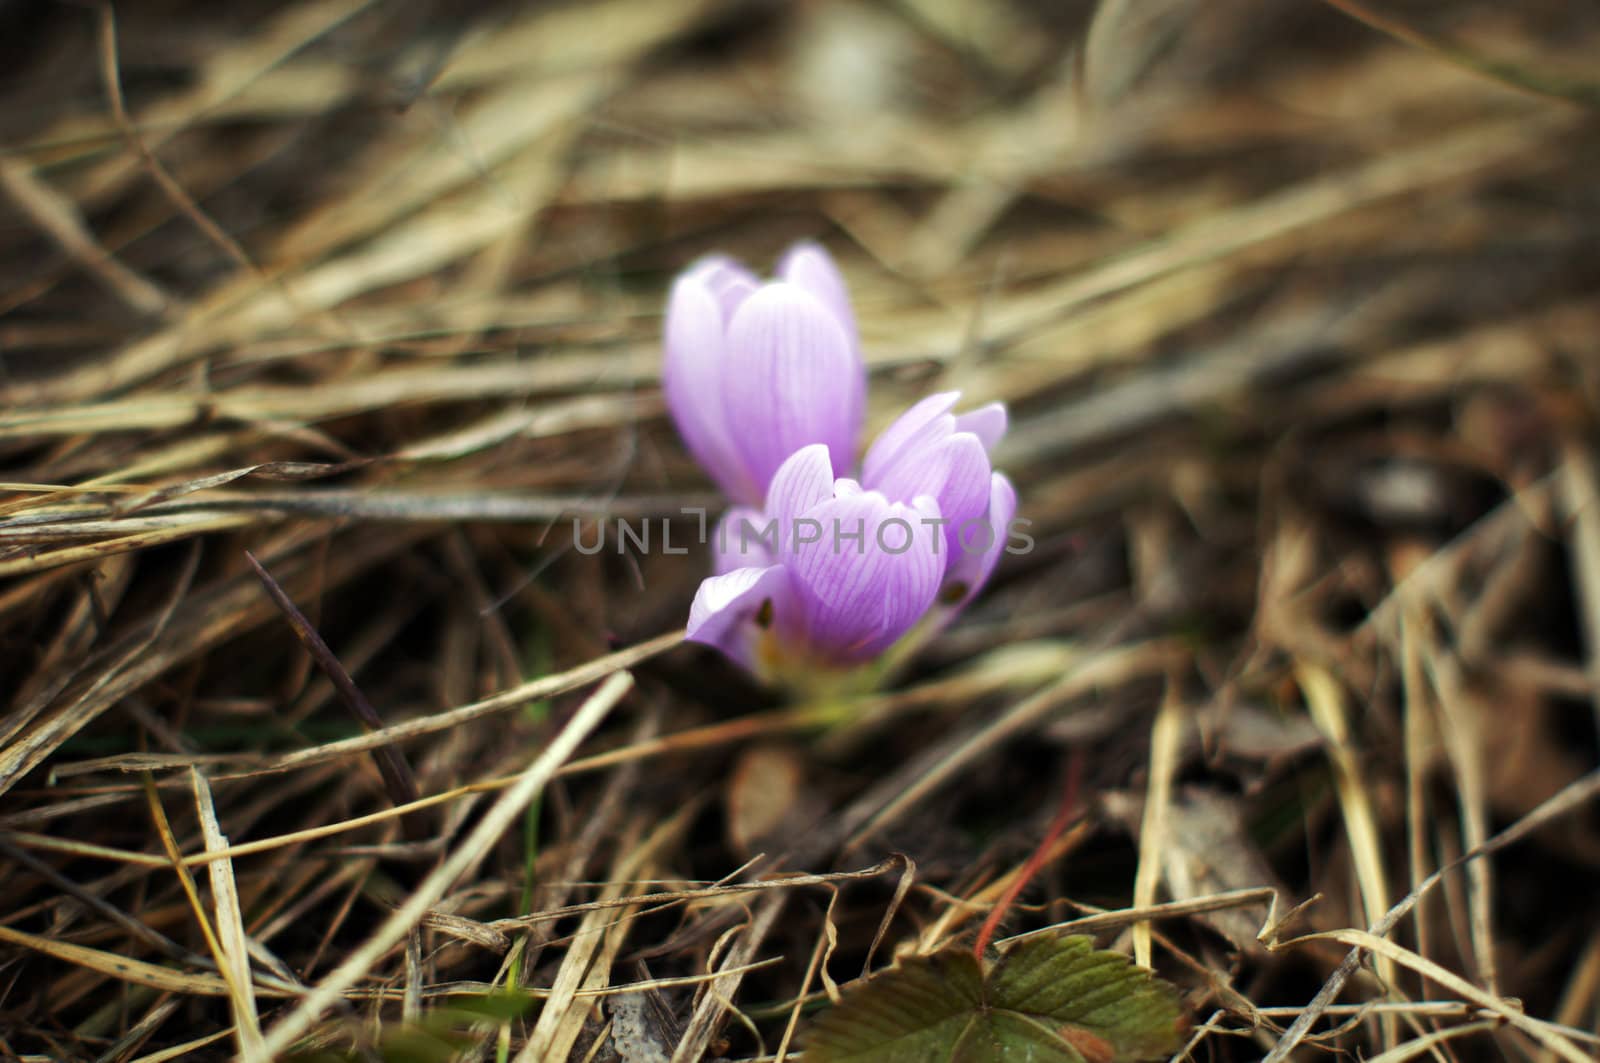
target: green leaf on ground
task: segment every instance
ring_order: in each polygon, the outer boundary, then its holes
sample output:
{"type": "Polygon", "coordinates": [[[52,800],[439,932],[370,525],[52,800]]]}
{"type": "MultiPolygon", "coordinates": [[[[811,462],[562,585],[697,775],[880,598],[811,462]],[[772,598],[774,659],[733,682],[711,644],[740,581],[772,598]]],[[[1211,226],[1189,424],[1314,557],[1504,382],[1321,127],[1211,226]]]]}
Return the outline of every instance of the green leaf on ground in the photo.
{"type": "Polygon", "coordinates": [[[288,1054],[282,1057],[281,1063],[367,1063],[375,1059],[387,1063],[445,1063],[461,1057],[483,1039],[473,1028],[489,1023],[507,1022],[524,1017],[538,1005],[538,999],[525,992],[512,989],[503,989],[487,994],[464,994],[428,1011],[413,1023],[395,1024],[379,1030],[372,1044],[344,1049],[325,1048],[288,1054]]]}
{"type": "Polygon", "coordinates": [[[1095,950],[1089,937],[1074,935],[1025,939],[982,966],[969,949],[952,947],[931,955],[904,959],[899,965],[846,988],[841,1003],[823,1014],[811,1028],[803,1063],[1022,1063],[1127,1063],[1169,1056],[1181,1048],[1188,1024],[1175,988],[1117,953],[1095,950]]]}

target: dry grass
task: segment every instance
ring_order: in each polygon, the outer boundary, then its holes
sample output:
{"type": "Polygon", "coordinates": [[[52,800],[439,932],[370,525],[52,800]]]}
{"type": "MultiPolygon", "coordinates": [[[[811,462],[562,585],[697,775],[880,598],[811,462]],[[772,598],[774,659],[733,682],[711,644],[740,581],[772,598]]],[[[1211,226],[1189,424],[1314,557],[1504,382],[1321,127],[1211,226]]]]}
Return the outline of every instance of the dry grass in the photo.
{"type": "Polygon", "coordinates": [[[1003,933],[1071,924],[1136,953],[1183,987],[1197,1018],[1193,1058],[1594,1059],[1600,1042],[1600,465],[1600,212],[1594,66],[1600,19],[1587,5],[1124,0],[1064,4],[602,0],[592,3],[0,4],[0,278],[0,627],[7,665],[0,675],[0,1058],[38,1060],[268,1059],[292,1045],[421,1059],[449,1025],[461,1060],[794,1058],[809,1010],[896,951],[970,940],[1038,846],[1079,756],[1088,814],[1054,840],[1003,933]],[[659,313],[671,273],[712,248],[762,263],[803,236],[826,241],[851,278],[872,368],[875,424],[935,386],[1012,404],[1014,430],[1002,449],[1038,546],[1009,560],[982,601],[879,695],[852,706],[781,705],[678,637],[704,556],[575,551],[575,521],[649,517],[688,543],[710,495],[662,416],[657,387],[659,313]],[[520,1016],[445,1010],[487,996],[520,1016]]]}

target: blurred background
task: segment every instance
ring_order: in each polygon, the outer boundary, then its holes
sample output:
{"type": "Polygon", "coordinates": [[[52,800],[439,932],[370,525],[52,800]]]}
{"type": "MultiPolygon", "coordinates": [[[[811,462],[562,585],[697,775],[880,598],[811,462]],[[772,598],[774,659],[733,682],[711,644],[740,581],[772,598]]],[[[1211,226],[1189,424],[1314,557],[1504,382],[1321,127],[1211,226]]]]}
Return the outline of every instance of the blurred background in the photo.
{"type": "MultiPolygon", "coordinates": [[[[1004,923],[1011,934],[1106,910],[1229,897],[1158,921],[1152,960],[1195,1015],[1194,1059],[1255,1059],[1274,1052],[1592,1059],[1600,1010],[1599,742],[1600,512],[1597,508],[1600,11],[1590,3],[1205,0],[597,0],[590,2],[83,3],[0,1],[0,909],[0,1055],[34,1061],[248,1057],[301,995],[357,950],[563,726],[596,677],[633,665],[639,684],[560,777],[311,1031],[333,1058],[745,1059],[795,1055],[824,996],[812,957],[837,932],[825,969],[841,984],[903,951],[967,941],[1040,842],[1080,757],[1082,813],[1004,923]],[[718,504],[664,417],[658,386],[660,317],[673,274],[713,250],[766,270],[797,239],[821,241],[848,276],[872,376],[872,430],[932,389],[1009,403],[1013,429],[998,453],[1038,542],[887,689],[840,719],[782,704],[706,652],[672,645],[707,558],[572,550],[574,532],[614,516],[694,523],[679,507],[718,504]],[[1404,953],[1369,962],[1290,1032],[1346,955],[1345,938],[1270,949],[1256,939],[1275,891],[1278,912],[1321,895],[1281,936],[1368,928],[1425,879],[1508,830],[1505,848],[1434,879],[1389,935],[1404,953]],[[377,717],[355,719],[245,561],[254,553],[350,672],[377,717]],[[355,739],[412,721],[391,737],[430,808],[386,816],[407,795],[355,739]],[[877,868],[827,888],[735,889],[777,871],[831,875],[877,868]],[[262,849],[175,874],[170,855],[222,848],[218,834],[262,849]],[[510,988],[514,1009],[489,1016],[444,1008],[510,988]],[[532,695],[471,707],[544,676],[532,695]]],[[[1129,949],[1126,921],[1100,941],[1129,949]]]]}

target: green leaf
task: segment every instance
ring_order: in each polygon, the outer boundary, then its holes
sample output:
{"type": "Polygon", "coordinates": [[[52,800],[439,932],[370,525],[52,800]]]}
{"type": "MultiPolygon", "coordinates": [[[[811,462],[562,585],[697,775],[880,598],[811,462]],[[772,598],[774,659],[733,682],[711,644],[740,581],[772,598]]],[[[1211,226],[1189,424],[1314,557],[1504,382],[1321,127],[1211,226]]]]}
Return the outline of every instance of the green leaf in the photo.
{"type": "Polygon", "coordinates": [[[847,988],[839,1006],[823,1014],[811,1028],[803,1063],[1082,1063],[1127,1063],[1172,1055],[1181,1047],[1188,1023],[1175,988],[1117,953],[1096,950],[1085,936],[1040,937],[1023,940],[983,967],[968,949],[949,948],[935,954],[905,959],[900,965],[847,988]]]}
{"type": "Polygon", "coordinates": [[[448,1063],[470,1043],[459,1036],[438,1033],[420,1026],[405,1028],[383,1036],[378,1047],[378,1053],[385,1063],[448,1063]]]}
{"type": "Polygon", "coordinates": [[[448,1063],[475,1044],[470,1028],[489,1022],[507,1022],[526,1016],[539,1002],[538,997],[513,989],[503,989],[487,994],[469,994],[452,998],[449,1005],[432,1008],[413,1023],[389,1026],[378,1031],[375,1043],[365,1050],[336,1051],[329,1049],[310,1050],[285,1056],[280,1063],[361,1063],[376,1058],[386,1063],[448,1063]]]}
{"type": "Polygon", "coordinates": [[[504,989],[493,993],[478,995],[467,995],[451,998],[448,1008],[441,1010],[449,1012],[454,1023],[463,1024],[485,1019],[508,1021],[524,1017],[539,1003],[539,999],[530,994],[513,989],[504,989]]]}

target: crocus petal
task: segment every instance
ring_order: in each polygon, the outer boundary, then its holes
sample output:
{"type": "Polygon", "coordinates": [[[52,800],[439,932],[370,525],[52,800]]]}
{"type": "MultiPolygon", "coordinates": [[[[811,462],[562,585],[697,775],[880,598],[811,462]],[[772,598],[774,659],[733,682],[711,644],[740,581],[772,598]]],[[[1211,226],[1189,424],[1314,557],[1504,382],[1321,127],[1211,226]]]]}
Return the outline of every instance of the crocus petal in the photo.
{"type": "Polygon", "coordinates": [[[722,312],[724,323],[730,323],[737,311],[749,297],[759,289],[761,283],[755,278],[736,277],[724,279],[724,283],[715,289],[715,294],[722,312]]]}
{"type": "Polygon", "coordinates": [[[722,318],[715,296],[698,274],[691,272],[675,282],[668,306],[665,330],[665,353],[662,384],[669,411],[687,448],[723,491],[737,500],[758,504],[762,500],[728,432],[721,399],[727,351],[722,318]]]}
{"type": "Polygon", "coordinates": [[[955,429],[959,432],[970,432],[977,436],[986,450],[992,450],[1004,435],[1008,426],[1008,415],[1004,403],[995,402],[957,416],[955,429]]]}
{"type": "Polygon", "coordinates": [[[936,495],[941,512],[948,521],[945,530],[950,553],[947,557],[947,564],[954,561],[963,527],[982,519],[991,504],[991,467],[987,452],[976,435],[966,432],[959,432],[940,444],[940,450],[947,455],[949,467],[948,477],[936,495]]]}
{"type": "MultiPolygon", "coordinates": [[[[857,323],[851,305],[846,282],[832,259],[821,246],[806,241],[788,249],[776,270],[779,278],[802,288],[817,298],[836,318],[846,333],[854,364],[848,379],[847,415],[858,436],[866,412],[867,376],[864,361],[861,356],[857,323]]],[[[846,465],[853,464],[856,455],[853,451],[843,458],[846,465]]]]}
{"type": "Polygon", "coordinates": [[[871,491],[822,503],[807,513],[823,530],[818,540],[797,546],[793,557],[786,559],[805,617],[806,635],[815,653],[839,663],[870,658],[904,634],[927,610],[937,593],[944,567],[944,555],[931,548],[922,520],[929,512],[937,516],[937,504],[925,499],[921,509],[888,501],[880,494],[871,491]]]}
{"type": "Polygon", "coordinates": [[[864,460],[862,482],[869,488],[876,488],[892,465],[929,442],[953,431],[953,419],[946,416],[960,398],[960,392],[952,391],[929,396],[911,407],[884,430],[869,448],[864,460]]]}
{"type": "Polygon", "coordinates": [[[789,579],[782,565],[775,565],[762,568],[746,567],[706,579],[701,584],[691,606],[686,634],[686,639],[715,647],[747,668],[753,665],[753,645],[761,630],[761,614],[766,603],[772,601],[772,609],[786,608],[789,600],[789,579]]]}
{"type": "Polygon", "coordinates": [[[869,481],[869,489],[881,492],[889,499],[907,501],[921,495],[939,496],[949,477],[952,453],[942,442],[907,450],[901,458],[887,466],[875,481],[869,481]]]}
{"type": "Polygon", "coordinates": [[[723,407],[730,438],[739,440],[751,479],[765,488],[783,461],[800,448],[816,442],[828,445],[833,466],[844,469],[851,464],[860,423],[851,409],[851,377],[859,365],[843,328],[819,300],[794,284],[770,283],[749,297],[737,311],[729,327],[727,373],[724,379],[723,407]]]}
{"type": "Polygon", "coordinates": [[[890,566],[885,583],[883,617],[879,636],[863,648],[868,656],[880,655],[918,624],[936,600],[947,558],[943,544],[937,543],[940,509],[936,500],[927,495],[915,499],[911,507],[916,533],[908,553],[918,554],[917,561],[890,566]]]}
{"type": "Polygon", "coordinates": [[[741,303],[760,286],[759,278],[736,260],[726,255],[711,255],[700,260],[689,269],[689,275],[698,277],[708,288],[716,299],[722,312],[724,326],[729,321],[741,303]]]}
{"type": "Polygon", "coordinates": [[[785,254],[778,267],[777,276],[804,289],[819,299],[838,318],[852,344],[858,343],[857,326],[849,298],[847,285],[832,259],[822,247],[809,241],[792,246],[785,254]]]}
{"type": "Polygon", "coordinates": [[[766,515],[777,522],[780,557],[787,552],[787,545],[793,537],[797,519],[818,505],[834,496],[834,477],[828,449],[825,445],[819,443],[801,448],[786,459],[776,472],[768,489],[766,515]]]}
{"type": "MultiPolygon", "coordinates": [[[[870,487],[895,500],[911,499],[926,494],[936,498],[942,514],[948,521],[944,533],[947,560],[956,548],[958,534],[963,525],[982,518],[989,505],[989,480],[991,467],[986,450],[977,436],[969,432],[957,432],[944,438],[912,443],[904,448],[899,456],[885,467],[870,487]]],[[[929,436],[936,434],[925,428],[919,435],[929,436]]]]}
{"type": "Polygon", "coordinates": [[[973,549],[964,551],[958,547],[952,558],[945,580],[945,587],[950,590],[961,589],[959,602],[963,604],[977,594],[990,577],[1006,547],[1011,524],[1016,515],[1017,499],[1013,486],[1003,474],[996,472],[991,475],[987,521],[991,534],[988,539],[975,532],[970,536],[973,549]]]}
{"type": "Polygon", "coordinates": [[[733,506],[725,512],[712,533],[713,574],[720,576],[744,567],[764,568],[777,563],[775,535],[766,534],[771,520],[759,510],[749,506],[733,506]]]}

